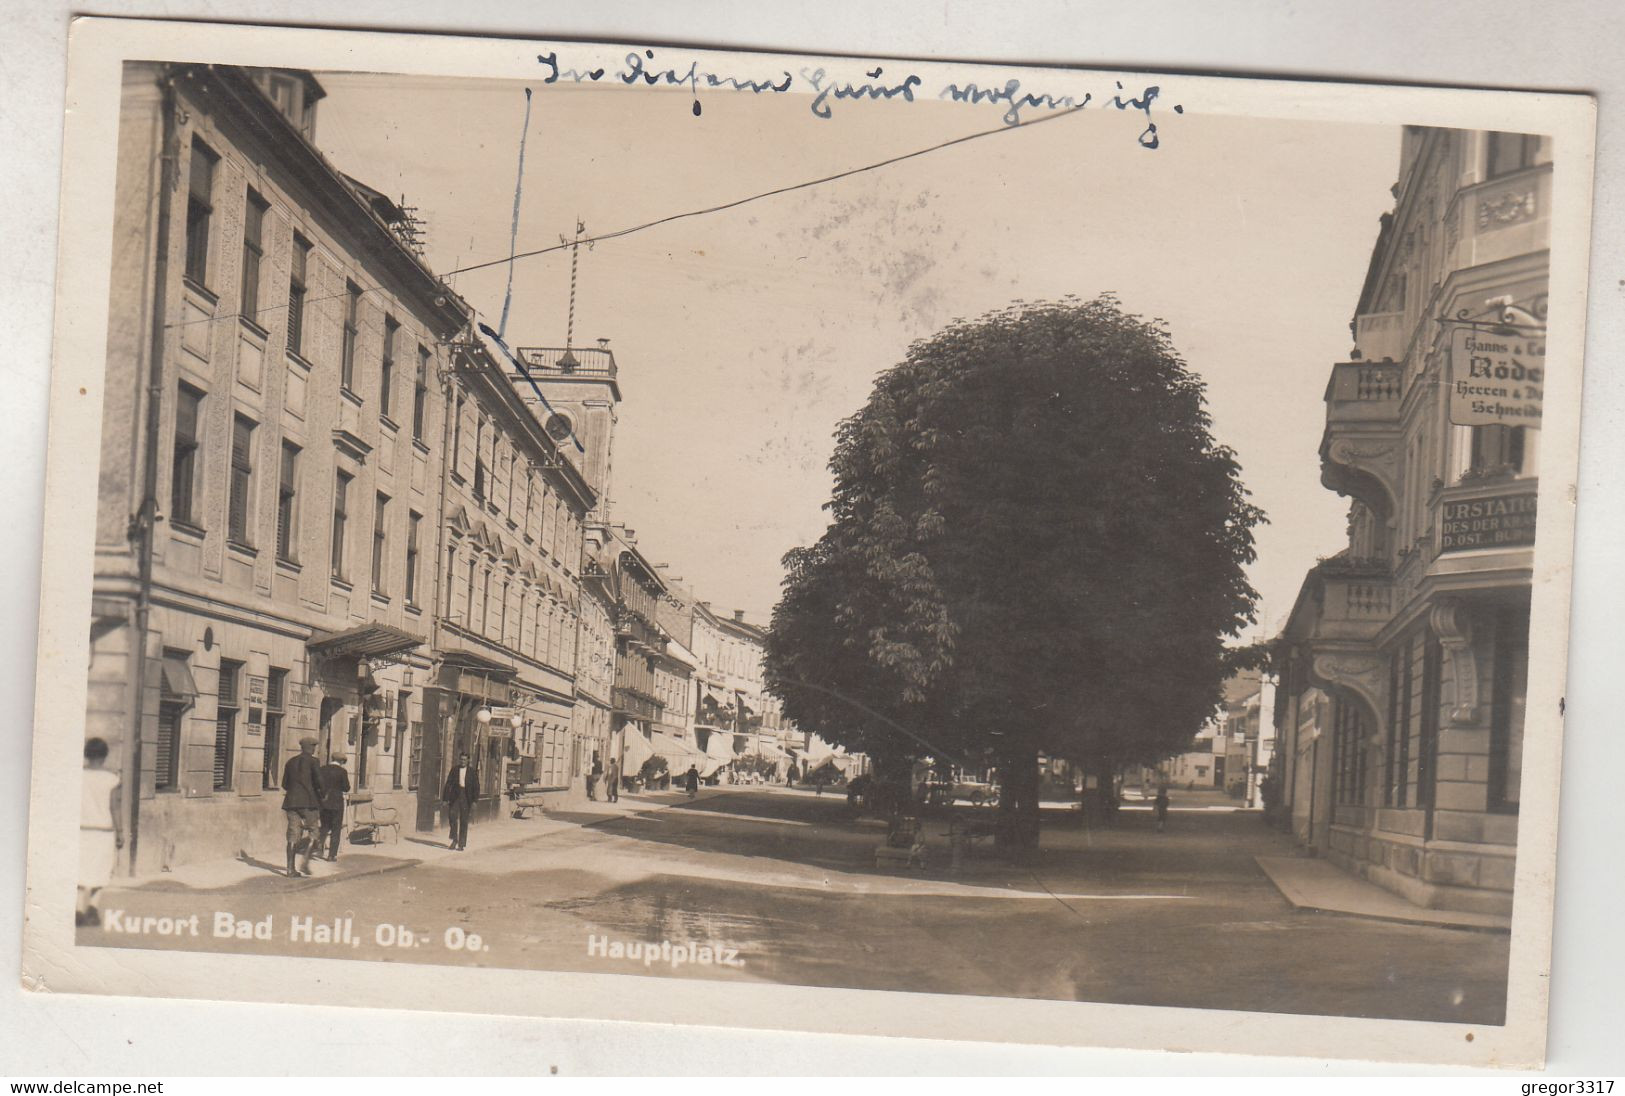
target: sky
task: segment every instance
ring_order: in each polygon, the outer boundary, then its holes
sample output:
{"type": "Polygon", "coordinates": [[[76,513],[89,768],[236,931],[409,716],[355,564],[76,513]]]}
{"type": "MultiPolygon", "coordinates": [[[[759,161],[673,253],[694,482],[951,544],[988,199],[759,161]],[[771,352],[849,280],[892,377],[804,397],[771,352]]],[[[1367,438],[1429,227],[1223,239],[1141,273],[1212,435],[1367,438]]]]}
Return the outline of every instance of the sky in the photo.
{"type": "MultiPolygon", "coordinates": [[[[1009,131],[998,122],[1003,108],[931,101],[842,103],[830,120],[814,117],[805,98],[706,93],[699,117],[686,90],[543,84],[534,83],[521,193],[518,252],[556,244],[580,220],[593,235],[847,170],[988,129],[1000,132],[859,175],[598,243],[580,252],[573,343],[610,339],[622,392],[611,493],[614,518],[636,529],[642,549],[715,607],[765,622],[780,592],[782,554],[824,532],[834,426],[865,403],[877,375],[946,324],[1026,301],[1114,292],[1127,311],[1167,321],[1174,345],[1206,383],[1215,439],[1237,451],[1245,485],[1268,516],[1249,577],[1262,596],[1256,639],[1283,622],[1309,565],[1345,546],[1346,501],[1320,486],[1318,455],[1328,370],[1350,352],[1349,324],[1398,165],[1399,127],[1236,117],[1203,112],[1198,102],[1158,114],[1159,148],[1141,148],[1142,114],[1087,110],[1009,131]]],[[[509,255],[526,84],[323,72],[316,143],[341,170],[416,207],[427,226],[427,262],[439,273],[509,255]]],[[[511,346],[563,346],[569,307],[570,256],[561,250],[516,261],[507,336],[511,346]]],[[[448,279],[493,328],[502,314],[507,264],[448,279]]]]}

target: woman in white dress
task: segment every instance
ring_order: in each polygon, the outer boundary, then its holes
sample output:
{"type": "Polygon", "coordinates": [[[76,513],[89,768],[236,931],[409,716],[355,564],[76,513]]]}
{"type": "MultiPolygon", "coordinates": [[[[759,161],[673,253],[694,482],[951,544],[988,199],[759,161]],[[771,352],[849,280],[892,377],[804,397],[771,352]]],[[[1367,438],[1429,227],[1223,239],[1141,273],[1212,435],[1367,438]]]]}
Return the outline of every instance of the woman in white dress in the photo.
{"type": "Polygon", "coordinates": [[[109,753],[108,743],[98,737],[92,737],[85,742],[82,778],[81,829],[78,897],[76,911],[76,925],[97,925],[100,919],[96,904],[98,893],[110,881],[123,840],[120,812],[120,776],[102,767],[109,753]]]}

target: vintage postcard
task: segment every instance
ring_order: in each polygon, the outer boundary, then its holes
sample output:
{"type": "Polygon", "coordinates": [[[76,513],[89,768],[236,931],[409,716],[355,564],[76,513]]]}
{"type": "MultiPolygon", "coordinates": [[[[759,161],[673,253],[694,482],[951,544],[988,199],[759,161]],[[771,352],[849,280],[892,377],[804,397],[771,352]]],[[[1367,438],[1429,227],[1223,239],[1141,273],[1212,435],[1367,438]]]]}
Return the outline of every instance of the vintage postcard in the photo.
{"type": "Polygon", "coordinates": [[[1592,158],[1593,104],[1587,97],[698,51],[667,47],[84,20],[72,32],[24,969],[33,990],[472,1011],[1078,1045],[1529,1066],[1544,1055],[1592,158]]]}

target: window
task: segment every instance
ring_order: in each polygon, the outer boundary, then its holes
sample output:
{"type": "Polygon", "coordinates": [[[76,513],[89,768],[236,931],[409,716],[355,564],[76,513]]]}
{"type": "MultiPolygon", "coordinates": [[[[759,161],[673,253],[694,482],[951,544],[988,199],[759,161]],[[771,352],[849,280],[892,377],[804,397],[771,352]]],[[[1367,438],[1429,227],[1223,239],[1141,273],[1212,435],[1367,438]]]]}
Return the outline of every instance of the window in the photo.
{"type": "Polygon", "coordinates": [[[361,292],[360,288],[352,282],[346,281],[346,300],[342,339],[341,370],[341,389],[353,393],[355,360],[358,331],[358,321],[361,292]]]}
{"type": "Polygon", "coordinates": [[[253,436],[256,424],[240,414],[234,416],[233,426],[228,510],[228,540],[242,546],[251,546],[249,514],[251,506],[253,436]]]}
{"type": "Polygon", "coordinates": [[[203,393],[182,383],[178,390],[175,436],[173,446],[171,495],[171,522],[194,525],[194,505],[199,443],[199,434],[203,393]]]}
{"type": "Polygon", "coordinates": [[[421,515],[409,511],[408,532],[406,554],[404,599],[408,605],[415,606],[419,604],[417,593],[418,578],[419,544],[421,515]]]}
{"type": "Polygon", "coordinates": [[[393,318],[386,315],[384,325],[379,397],[379,410],[381,416],[387,417],[391,415],[391,394],[394,381],[394,362],[395,346],[399,325],[393,318]]]}
{"type": "Polygon", "coordinates": [[[1339,697],[1333,701],[1333,720],[1334,782],[1335,802],[1339,805],[1363,805],[1365,801],[1367,752],[1365,745],[1367,727],[1363,711],[1355,701],[1339,697]]]}
{"type": "Polygon", "coordinates": [[[1537,135],[1496,132],[1488,134],[1485,178],[1491,179],[1518,171],[1534,165],[1539,146],[1540,139],[1537,135]]]}
{"type": "Polygon", "coordinates": [[[510,584],[511,580],[504,578],[502,586],[499,619],[499,625],[497,637],[499,643],[506,644],[507,636],[508,607],[510,584]]]}
{"type": "Polygon", "coordinates": [[[262,767],[262,786],[266,789],[279,788],[281,751],[281,734],[285,710],[288,669],[272,667],[268,676],[262,767]]]}
{"type": "Polygon", "coordinates": [[[198,287],[206,287],[206,279],[210,229],[213,207],[212,201],[214,172],[218,157],[200,140],[194,139],[191,146],[186,232],[185,277],[198,287]]]}
{"type": "Polygon", "coordinates": [[[408,788],[415,791],[419,786],[420,779],[423,732],[423,725],[421,721],[414,721],[411,725],[410,752],[410,762],[408,770],[408,788]]]}
{"type": "Polygon", "coordinates": [[[295,546],[297,507],[297,476],[299,447],[290,441],[284,440],[281,447],[278,490],[276,541],[276,554],[278,559],[287,562],[297,562],[295,546]]]}
{"type": "Polygon", "coordinates": [[[451,458],[453,474],[460,477],[462,464],[461,455],[461,436],[464,399],[460,393],[455,400],[453,422],[453,436],[451,458]]]}
{"type": "Polygon", "coordinates": [[[335,488],[333,506],[331,560],[331,576],[344,582],[346,568],[345,541],[348,513],[348,491],[353,477],[342,471],[337,471],[335,479],[335,488]]]}
{"type": "Polygon", "coordinates": [[[300,355],[303,347],[303,333],[307,292],[307,273],[309,256],[312,248],[311,243],[296,233],[293,238],[293,246],[287,310],[287,350],[300,355]]]}
{"type": "Polygon", "coordinates": [[[418,349],[418,362],[414,382],[412,428],[414,440],[423,441],[426,428],[426,404],[428,388],[428,379],[430,356],[428,350],[420,345],[418,349]]]}
{"type": "Polygon", "coordinates": [[[263,252],[263,220],[269,204],[250,187],[245,204],[241,286],[239,312],[245,319],[258,323],[259,285],[263,252]]]}
{"type": "Polygon", "coordinates": [[[387,540],[387,507],[389,500],[388,496],[379,491],[375,498],[375,507],[372,556],[372,589],[374,594],[384,595],[386,582],[387,540]]]}
{"type": "Polygon", "coordinates": [[[188,664],[188,651],[167,649],[163,653],[159,715],[154,754],[154,783],[156,791],[172,791],[178,787],[180,758],[182,753],[185,712],[194,703],[197,693],[188,664]]]}
{"type": "Polygon", "coordinates": [[[482,633],[489,634],[489,627],[490,617],[489,606],[491,582],[491,571],[487,568],[483,573],[481,588],[481,611],[480,626],[482,633]]]}
{"type": "Polygon", "coordinates": [[[483,440],[485,423],[482,416],[476,422],[475,453],[473,480],[473,494],[475,499],[483,503],[485,499],[485,473],[483,440]]]}
{"type": "Polygon", "coordinates": [[[1520,474],[1523,469],[1526,428],[1501,425],[1488,425],[1472,427],[1470,468],[1478,474],[1520,474]]]}
{"type": "Polygon", "coordinates": [[[452,618],[453,595],[455,576],[456,546],[449,546],[447,550],[447,555],[445,577],[445,597],[443,611],[448,619],[452,618]]]}
{"type": "Polygon", "coordinates": [[[232,785],[236,722],[239,711],[239,691],[242,663],[223,659],[220,664],[216,724],[213,757],[213,788],[217,791],[229,790],[232,785]]]}
{"type": "Polygon", "coordinates": [[[1494,674],[1492,700],[1488,803],[1491,810],[1503,813],[1517,813],[1520,800],[1521,766],[1527,682],[1529,613],[1527,608],[1502,610],[1496,615],[1494,638],[1494,674]]]}

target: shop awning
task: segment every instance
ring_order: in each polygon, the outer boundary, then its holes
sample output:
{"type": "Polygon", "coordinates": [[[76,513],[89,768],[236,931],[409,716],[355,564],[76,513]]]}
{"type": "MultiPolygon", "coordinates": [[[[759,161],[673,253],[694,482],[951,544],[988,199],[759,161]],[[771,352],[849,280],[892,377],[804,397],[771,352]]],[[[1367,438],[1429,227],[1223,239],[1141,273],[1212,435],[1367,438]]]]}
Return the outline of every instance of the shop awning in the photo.
{"type": "Polygon", "coordinates": [[[324,658],[354,657],[359,658],[384,658],[400,655],[424,645],[424,639],[398,628],[376,623],[369,623],[338,632],[318,631],[306,642],[310,652],[324,658]]]}
{"type": "Polygon", "coordinates": [[[704,775],[721,765],[715,763],[695,747],[654,730],[650,735],[649,744],[654,753],[666,758],[669,767],[674,776],[680,775],[692,765],[704,775]]]}
{"type": "Polygon", "coordinates": [[[514,675],[517,671],[515,666],[464,648],[447,648],[442,651],[442,661],[447,665],[472,670],[494,676],[514,675]]]}
{"type": "Polygon", "coordinates": [[[633,777],[640,771],[645,761],[653,755],[652,749],[636,727],[630,727],[625,731],[621,773],[633,777]]]}
{"type": "Polygon", "coordinates": [[[162,660],[161,692],[163,701],[189,703],[195,700],[198,692],[186,658],[167,655],[162,660]]]}

